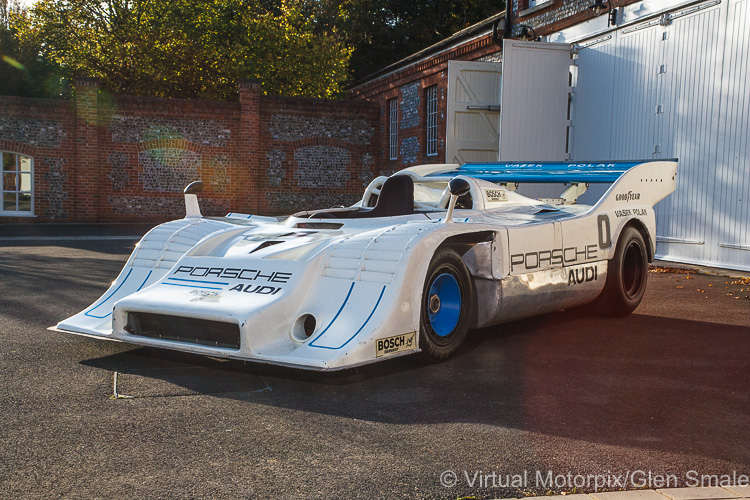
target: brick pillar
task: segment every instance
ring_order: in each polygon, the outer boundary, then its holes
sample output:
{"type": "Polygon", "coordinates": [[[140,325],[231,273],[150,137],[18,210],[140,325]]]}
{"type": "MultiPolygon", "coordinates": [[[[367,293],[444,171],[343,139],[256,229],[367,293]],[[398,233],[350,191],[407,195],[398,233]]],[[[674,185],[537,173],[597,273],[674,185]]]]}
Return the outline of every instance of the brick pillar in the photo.
{"type": "Polygon", "coordinates": [[[74,177],[75,175],[73,220],[84,222],[95,222],[97,218],[97,210],[99,194],[98,172],[99,168],[98,156],[99,152],[98,143],[98,118],[97,99],[99,84],[97,78],[79,77],[74,80],[75,91],[76,137],[74,177]]]}
{"type": "Polygon", "coordinates": [[[239,149],[241,162],[240,166],[241,182],[246,182],[248,198],[242,210],[255,214],[265,209],[267,204],[261,176],[263,156],[260,144],[260,122],[261,86],[259,80],[249,79],[239,81],[240,123],[240,140],[239,149]]]}

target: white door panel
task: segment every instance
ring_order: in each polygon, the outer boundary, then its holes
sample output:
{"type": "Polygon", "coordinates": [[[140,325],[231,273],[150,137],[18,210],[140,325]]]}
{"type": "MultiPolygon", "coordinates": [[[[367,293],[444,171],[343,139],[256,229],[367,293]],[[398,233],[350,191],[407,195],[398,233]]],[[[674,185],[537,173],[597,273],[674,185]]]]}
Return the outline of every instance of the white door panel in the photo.
{"type": "Polygon", "coordinates": [[[502,122],[500,133],[500,161],[565,161],[569,158],[567,152],[568,114],[568,99],[570,91],[570,79],[571,53],[569,44],[560,44],[506,40],[503,49],[503,79],[501,97],[502,122]]]}
{"type": "Polygon", "coordinates": [[[661,34],[661,28],[657,26],[635,31],[619,37],[617,48],[615,55],[617,62],[613,76],[614,80],[614,97],[612,107],[612,125],[611,129],[612,141],[612,159],[649,159],[654,156],[655,124],[658,103],[657,72],[658,65],[662,62],[662,46],[658,44],[661,34]]]}
{"type": "Polygon", "coordinates": [[[496,161],[499,141],[498,137],[500,110],[501,64],[469,61],[448,61],[448,90],[447,117],[446,162],[463,164],[472,161],[496,161]]]}
{"type": "Polygon", "coordinates": [[[659,101],[663,109],[657,116],[654,142],[660,148],[655,158],[680,157],[676,192],[656,206],[657,225],[661,234],[689,241],[703,241],[703,245],[661,242],[658,249],[660,254],[668,256],[675,253],[681,258],[704,262],[711,262],[718,247],[711,241],[712,211],[714,204],[714,184],[718,127],[712,125],[712,121],[719,113],[721,88],[720,84],[723,39],[721,18],[724,10],[717,6],[688,16],[679,17],[661,31],[667,32],[667,40],[660,42],[664,49],[663,61],[664,67],[658,75],[660,82],[659,101]]]}
{"type": "Polygon", "coordinates": [[[718,118],[719,140],[715,165],[714,200],[712,224],[713,228],[712,239],[715,243],[713,260],[719,264],[750,270],[750,90],[748,82],[750,63],[750,0],[731,1],[728,7],[727,22],[724,26],[725,42],[722,72],[722,107],[718,118]]]}
{"type": "Polygon", "coordinates": [[[612,122],[614,91],[613,85],[616,58],[614,56],[616,45],[613,41],[613,35],[595,41],[592,45],[583,49],[585,57],[578,56],[575,83],[575,91],[572,97],[572,119],[571,140],[576,148],[571,152],[575,158],[588,158],[600,161],[612,159],[612,122]]]}

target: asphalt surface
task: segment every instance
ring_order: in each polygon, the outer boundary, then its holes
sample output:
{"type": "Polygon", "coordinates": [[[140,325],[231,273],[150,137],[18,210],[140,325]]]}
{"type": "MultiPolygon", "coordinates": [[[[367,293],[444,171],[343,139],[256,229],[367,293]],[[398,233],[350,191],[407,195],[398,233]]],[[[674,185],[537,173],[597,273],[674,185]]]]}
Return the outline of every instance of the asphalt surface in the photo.
{"type": "Polygon", "coordinates": [[[632,317],[613,319],[563,312],[474,332],[456,357],[440,365],[423,365],[410,356],[339,374],[313,374],[143,348],[46,331],[47,327],[85,308],[102,294],[126,260],[135,241],[19,241],[0,238],[0,498],[151,498],[156,497],[269,498],[407,498],[508,497],[573,489],[536,484],[536,474],[622,474],[640,470],[684,478],[691,470],[701,474],[748,474],[750,467],[750,284],[720,276],[650,273],[646,299],[632,317]],[[521,487],[479,487],[475,474],[528,475],[521,487]],[[440,485],[441,473],[455,471],[458,483],[450,489],[440,485]],[[118,372],[118,393],[132,398],[112,399],[114,374],[118,372]]]}

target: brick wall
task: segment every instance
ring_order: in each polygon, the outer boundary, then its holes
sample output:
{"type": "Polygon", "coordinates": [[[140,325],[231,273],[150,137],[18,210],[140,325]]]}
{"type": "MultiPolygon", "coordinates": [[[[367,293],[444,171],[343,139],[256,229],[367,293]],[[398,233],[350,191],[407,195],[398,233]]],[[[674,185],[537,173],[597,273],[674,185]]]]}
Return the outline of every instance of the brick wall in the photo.
{"type": "Polygon", "coordinates": [[[448,48],[426,59],[395,70],[380,77],[355,86],[350,92],[350,99],[367,101],[378,105],[380,110],[379,123],[380,140],[378,149],[379,161],[385,172],[393,172],[412,165],[445,162],[446,111],[447,105],[447,68],[449,60],[495,60],[500,49],[492,40],[490,34],[473,39],[454,47],[448,48]],[[426,121],[427,103],[426,88],[437,85],[437,155],[428,156],[426,146],[427,138],[426,121]],[[397,98],[399,105],[398,122],[398,159],[389,160],[389,127],[388,100],[397,98]]]}
{"type": "MultiPolygon", "coordinates": [[[[34,99],[0,96],[0,151],[9,151],[19,153],[35,159],[33,182],[35,192],[34,211],[42,220],[66,220],[72,209],[70,191],[75,180],[75,164],[72,160],[76,154],[76,114],[70,102],[59,100],[34,99]]],[[[16,220],[21,221],[30,221],[25,218],[8,219],[0,217],[0,221],[16,220]]]]}
{"type": "Polygon", "coordinates": [[[348,102],[280,97],[266,97],[261,111],[260,122],[260,151],[264,152],[259,184],[264,192],[263,200],[272,212],[285,213],[301,208],[324,207],[352,204],[362,197],[364,187],[383,170],[377,162],[379,108],[368,102],[348,102]]]}
{"type": "Polygon", "coordinates": [[[0,97],[0,150],[24,154],[34,159],[34,218],[0,216],[0,222],[94,222],[164,220],[184,216],[183,189],[191,180],[202,179],[205,186],[200,198],[203,215],[222,215],[228,212],[274,214],[353,203],[362,195],[364,185],[381,171],[376,161],[378,142],[378,106],[366,103],[262,96],[258,82],[242,81],[239,103],[106,95],[93,79],[77,79],[74,101],[0,97]]]}
{"type": "MultiPolygon", "coordinates": [[[[594,17],[593,13],[590,8],[595,0],[554,0],[530,9],[528,0],[513,0],[513,23],[518,24],[525,24],[531,26],[535,31],[540,36],[558,31],[590,19],[594,17]]],[[[612,4],[613,8],[619,8],[641,0],[610,0],[607,4],[612,4]]]]}

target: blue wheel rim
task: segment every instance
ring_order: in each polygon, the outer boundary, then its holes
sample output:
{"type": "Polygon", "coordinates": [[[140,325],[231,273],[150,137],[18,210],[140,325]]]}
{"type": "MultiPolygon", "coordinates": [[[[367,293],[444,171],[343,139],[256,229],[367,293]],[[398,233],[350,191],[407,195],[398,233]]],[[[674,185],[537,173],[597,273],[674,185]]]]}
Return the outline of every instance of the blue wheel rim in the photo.
{"type": "Polygon", "coordinates": [[[431,327],[438,336],[443,337],[450,335],[456,327],[460,318],[461,308],[461,294],[458,282],[454,276],[448,273],[444,273],[437,276],[430,286],[429,293],[427,299],[428,314],[431,327]]]}

